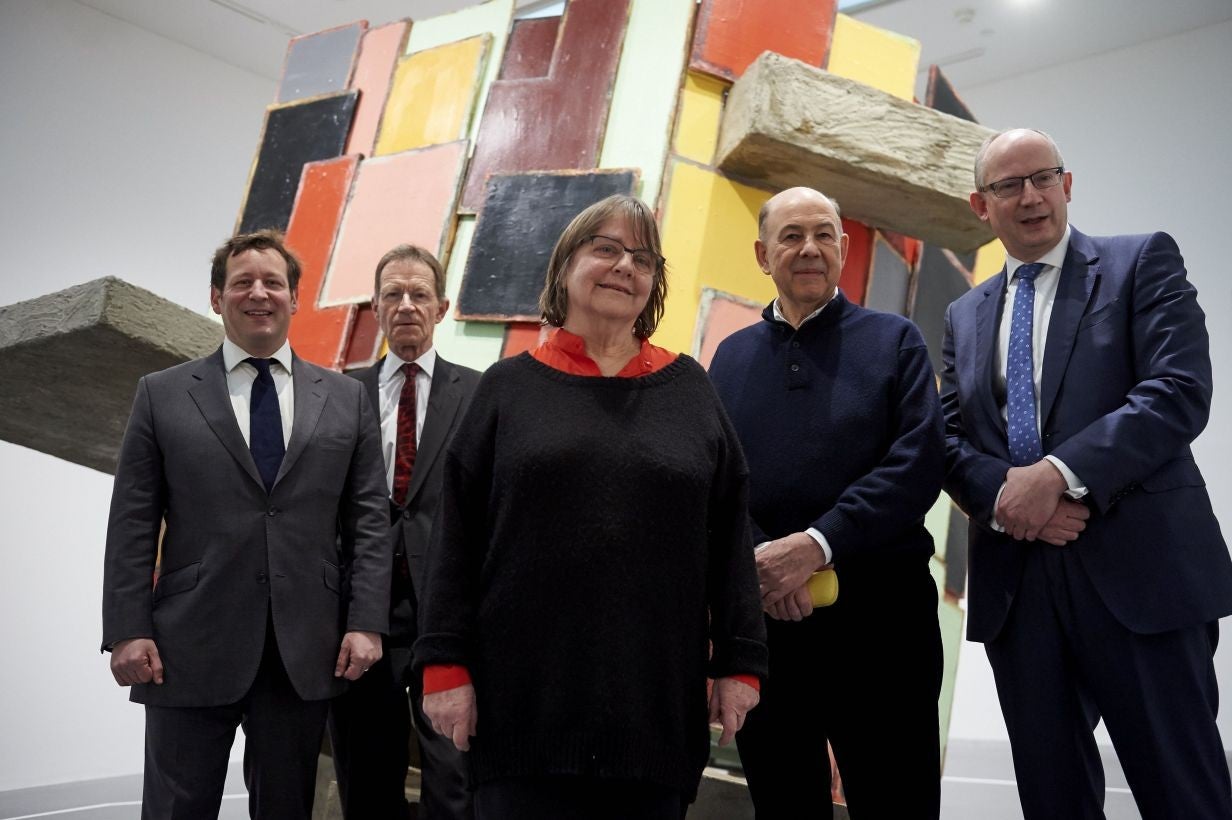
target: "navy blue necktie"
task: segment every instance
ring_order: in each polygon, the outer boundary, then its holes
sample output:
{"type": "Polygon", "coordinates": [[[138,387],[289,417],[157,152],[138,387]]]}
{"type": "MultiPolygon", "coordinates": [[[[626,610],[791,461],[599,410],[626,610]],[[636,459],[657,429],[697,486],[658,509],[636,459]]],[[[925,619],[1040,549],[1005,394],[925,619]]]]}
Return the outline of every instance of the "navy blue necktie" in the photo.
{"type": "Polygon", "coordinates": [[[253,383],[250,399],[250,450],[267,491],[271,490],[282,462],[285,451],[279,401],[270,370],[270,360],[251,357],[245,360],[256,368],[257,376],[253,383]]]}
{"type": "Polygon", "coordinates": [[[1040,262],[1021,265],[1016,272],[1018,283],[1013,308],[1006,372],[1007,394],[1007,428],[1009,448],[1012,463],[1016,466],[1036,464],[1043,456],[1036,416],[1035,392],[1033,374],[1033,312],[1035,292],[1035,279],[1044,266],[1040,262]]]}

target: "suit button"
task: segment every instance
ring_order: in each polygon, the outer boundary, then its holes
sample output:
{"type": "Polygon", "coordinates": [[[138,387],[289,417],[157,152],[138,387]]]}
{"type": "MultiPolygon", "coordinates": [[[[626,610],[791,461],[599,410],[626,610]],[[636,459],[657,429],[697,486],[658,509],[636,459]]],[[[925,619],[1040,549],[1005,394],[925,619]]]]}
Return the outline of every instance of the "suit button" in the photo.
{"type": "Polygon", "coordinates": [[[403,510],[403,518],[408,520],[411,518],[411,514],[409,510],[403,510]]]}
{"type": "Polygon", "coordinates": [[[270,506],[267,511],[267,516],[272,517],[276,515],[278,511],[276,507],[270,506]]]}
{"type": "Polygon", "coordinates": [[[259,584],[265,584],[267,581],[267,574],[263,571],[258,571],[256,575],[256,579],[259,584]]]}

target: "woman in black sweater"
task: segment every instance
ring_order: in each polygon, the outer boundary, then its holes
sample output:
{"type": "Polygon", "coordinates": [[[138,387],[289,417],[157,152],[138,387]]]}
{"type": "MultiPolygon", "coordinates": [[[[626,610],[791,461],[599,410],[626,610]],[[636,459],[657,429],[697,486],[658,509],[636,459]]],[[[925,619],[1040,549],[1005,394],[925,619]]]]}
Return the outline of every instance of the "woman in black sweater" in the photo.
{"type": "Polygon", "coordinates": [[[700,365],[647,342],[662,314],[666,285],[657,227],[647,206],[632,197],[616,196],[593,205],[573,220],[554,248],[541,301],[545,322],[558,328],[538,350],[496,363],[484,375],[446,458],[443,499],[434,533],[415,655],[425,681],[424,709],[437,729],[470,752],[477,818],[678,817],[694,797],[708,753],[708,721],[721,722],[726,743],[757,700],[758,678],[766,672],[764,632],[746,510],[747,469],[733,430],[700,365]],[[706,678],[716,679],[708,706],[706,678]]]}

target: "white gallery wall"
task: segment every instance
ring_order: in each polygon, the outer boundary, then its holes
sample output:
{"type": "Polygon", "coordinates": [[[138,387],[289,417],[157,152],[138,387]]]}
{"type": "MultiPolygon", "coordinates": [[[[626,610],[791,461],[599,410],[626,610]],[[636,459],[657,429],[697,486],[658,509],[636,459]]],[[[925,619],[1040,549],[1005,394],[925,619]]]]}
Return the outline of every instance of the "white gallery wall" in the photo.
{"type": "MultiPolygon", "coordinates": [[[[67,0],[0,0],[0,111],[0,174],[7,202],[0,224],[0,306],[113,274],[206,314],[209,253],[233,228],[266,104],[274,97],[275,83],[67,0]]],[[[1227,320],[1232,282],[1220,268],[1232,173],[1224,145],[1232,127],[1232,103],[1219,89],[1232,71],[1232,24],[1224,24],[979,88],[959,89],[981,120],[992,128],[1031,123],[1056,135],[1075,174],[1073,221],[1087,233],[1170,230],[1179,240],[1210,321],[1217,388],[1213,423],[1196,448],[1226,529],[1232,534],[1232,331],[1227,320]]],[[[110,679],[106,656],[98,654],[101,570],[111,477],[0,441],[0,647],[0,790],[134,773],[142,767],[142,713],[110,679]]],[[[1004,739],[1004,728],[981,647],[967,643],[963,649],[952,735],[956,739],[1004,739]]],[[[1232,693],[1232,650],[1218,657],[1223,691],[1232,693]]],[[[1232,723],[1223,722],[1225,745],[1232,743],[1232,723]]]]}

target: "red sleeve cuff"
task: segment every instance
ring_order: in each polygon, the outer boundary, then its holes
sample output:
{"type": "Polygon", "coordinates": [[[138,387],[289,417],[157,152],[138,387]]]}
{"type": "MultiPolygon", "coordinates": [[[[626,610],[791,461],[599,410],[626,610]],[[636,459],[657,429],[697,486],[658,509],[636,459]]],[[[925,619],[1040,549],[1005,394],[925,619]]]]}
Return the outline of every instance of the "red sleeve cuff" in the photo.
{"type": "Polygon", "coordinates": [[[751,687],[756,691],[760,692],[760,680],[756,675],[746,674],[736,674],[731,676],[732,679],[743,683],[751,687]]]}
{"type": "Polygon", "coordinates": [[[427,665],[423,671],[423,694],[427,695],[463,686],[472,682],[468,669],[461,665],[427,665]]]}

